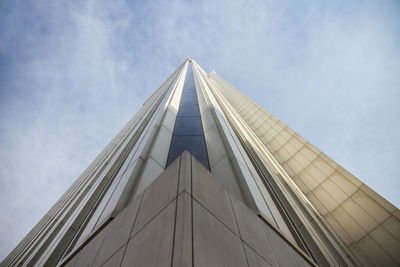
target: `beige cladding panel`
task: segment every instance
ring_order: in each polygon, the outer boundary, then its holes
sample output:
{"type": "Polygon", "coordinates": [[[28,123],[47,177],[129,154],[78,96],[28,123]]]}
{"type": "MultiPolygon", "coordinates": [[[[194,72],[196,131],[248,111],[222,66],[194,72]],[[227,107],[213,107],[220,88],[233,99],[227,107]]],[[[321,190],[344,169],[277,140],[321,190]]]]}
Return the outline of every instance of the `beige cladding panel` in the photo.
{"type": "Polygon", "coordinates": [[[218,127],[218,123],[215,119],[212,112],[213,107],[211,101],[206,97],[205,88],[205,84],[202,77],[198,71],[202,69],[195,66],[197,65],[193,65],[194,68],[195,82],[199,104],[204,135],[210,167],[211,173],[221,181],[237,196],[243,200],[244,198],[243,194],[238,183],[236,175],[232,165],[232,162],[229,156],[229,153],[226,148],[228,147],[223,139],[223,130],[218,127]]]}
{"type": "Polygon", "coordinates": [[[146,163],[142,172],[138,180],[138,184],[135,190],[135,196],[141,193],[161,172],[165,169],[171,140],[176,118],[178,111],[185,78],[186,76],[187,64],[183,69],[181,74],[170,97],[166,103],[160,121],[152,130],[155,134],[152,141],[149,144],[151,148],[149,152],[145,152],[142,156],[146,163]]]}
{"type": "Polygon", "coordinates": [[[301,266],[315,266],[312,260],[281,235],[279,231],[263,221],[250,209],[232,194],[227,188],[196,160],[189,153],[185,152],[156,178],[152,183],[109,223],[104,225],[102,229],[95,233],[79,247],[63,259],[59,266],[195,266],[301,266]]]}
{"type": "MultiPolygon", "coordinates": [[[[319,150],[236,89],[213,72],[208,77],[216,84],[217,89],[221,92],[262,142],[310,201],[344,243],[348,245],[356,255],[371,255],[375,264],[400,264],[400,259],[394,251],[400,251],[400,214],[399,210],[319,150]]],[[[371,264],[371,259],[363,260],[371,264]]]]}
{"type": "MultiPolygon", "coordinates": [[[[206,143],[210,162],[211,172],[219,179],[237,196],[245,200],[248,205],[256,209],[274,224],[279,225],[279,227],[288,237],[292,238],[291,233],[287,227],[280,213],[268,193],[260,178],[246,154],[243,147],[237,138],[231,125],[224,112],[224,104],[219,101],[219,97],[215,95],[212,87],[207,76],[196,76],[195,82],[198,90],[202,90],[199,95],[200,108],[204,129],[206,143]],[[212,115],[211,117],[209,112],[210,110],[212,115]]],[[[262,112],[260,108],[253,104],[253,109],[257,111],[262,112]]]]}

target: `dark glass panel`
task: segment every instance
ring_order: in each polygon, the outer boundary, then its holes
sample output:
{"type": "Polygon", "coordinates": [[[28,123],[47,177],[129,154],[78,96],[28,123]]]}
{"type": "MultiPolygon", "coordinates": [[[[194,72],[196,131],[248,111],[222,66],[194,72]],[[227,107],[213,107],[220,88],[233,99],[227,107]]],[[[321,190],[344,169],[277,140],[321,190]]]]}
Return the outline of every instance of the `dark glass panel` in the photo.
{"type": "Polygon", "coordinates": [[[193,117],[182,117],[178,116],[176,120],[174,131],[173,135],[203,135],[203,132],[201,120],[199,116],[193,117]]]}
{"type": "Polygon", "coordinates": [[[167,162],[167,166],[169,165],[186,150],[190,153],[208,169],[209,169],[208,157],[207,154],[205,141],[203,136],[173,136],[171,143],[169,155],[167,162]]]}
{"type": "Polygon", "coordinates": [[[191,91],[188,91],[184,90],[184,92],[182,94],[181,99],[184,99],[188,97],[197,97],[196,91],[195,90],[191,91]]]}
{"type": "Polygon", "coordinates": [[[196,95],[196,88],[193,86],[195,85],[191,86],[190,88],[185,88],[185,90],[183,90],[182,95],[184,97],[190,95],[196,95]]]}
{"type": "Polygon", "coordinates": [[[199,107],[198,105],[180,105],[179,109],[178,116],[200,116],[200,112],[199,107]]]}
{"type": "Polygon", "coordinates": [[[167,162],[167,167],[186,150],[188,151],[208,169],[209,169],[209,165],[207,152],[199,109],[197,96],[191,63],[188,68],[181,97],[179,111],[176,120],[168,157],[167,162]]]}
{"type": "Polygon", "coordinates": [[[183,92],[182,93],[183,95],[188,94],[192,94],[196,93],[196,89],[194,83],[189,81],[189,80],[187,80],[188,82],[184,85],[186,86],[183,92]]]}
{"type": "Polygon", "coordinates": [[[181,97],[180,105],[193,104],[198,104],[197,96],[184,96],[186,97],[181,97]]]}
{"type": "Polygon", "coordinates": [[[189,88],[193,88],[195,87],[194,78],[192,70],[192,68],[190,65],[187,70],[186,77],[185,75],[184,89],[189,88]]]}

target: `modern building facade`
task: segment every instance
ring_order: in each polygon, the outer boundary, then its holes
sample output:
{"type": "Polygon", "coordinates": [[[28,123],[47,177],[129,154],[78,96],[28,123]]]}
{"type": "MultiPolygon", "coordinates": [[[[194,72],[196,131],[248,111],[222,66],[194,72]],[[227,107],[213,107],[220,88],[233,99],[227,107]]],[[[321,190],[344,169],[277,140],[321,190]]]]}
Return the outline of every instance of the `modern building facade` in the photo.
{"type": "Polygon", "coordinates": [[[1,265],[10,266],[249,266],[400,266],[400,213],[398,209],[284,124],[213,72],[207,74],[193,59],[188,59],[153,93],[140,110],[90,165],[31,231],[4,260],[1,265]]]}

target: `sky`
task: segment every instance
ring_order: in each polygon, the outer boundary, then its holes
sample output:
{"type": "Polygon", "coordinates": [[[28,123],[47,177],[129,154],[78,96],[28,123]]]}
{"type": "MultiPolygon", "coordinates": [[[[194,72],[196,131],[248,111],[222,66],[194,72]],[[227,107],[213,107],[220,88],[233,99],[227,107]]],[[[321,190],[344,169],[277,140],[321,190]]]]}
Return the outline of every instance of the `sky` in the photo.
{"type": "Polygon", "coordinates": [[[96,156],[138,110],[147,97],[187,58],[192,58],[208,72],[214,70],[223,78],[228,81],[395,205],[400,206],[400,180],[398,168],[400,164],[400,1],[255,1],[251,0],[235,1],[157,1],[95,1],[1,0],[0,6],[0,259],[4,258],[40,219],[96,156]]]}

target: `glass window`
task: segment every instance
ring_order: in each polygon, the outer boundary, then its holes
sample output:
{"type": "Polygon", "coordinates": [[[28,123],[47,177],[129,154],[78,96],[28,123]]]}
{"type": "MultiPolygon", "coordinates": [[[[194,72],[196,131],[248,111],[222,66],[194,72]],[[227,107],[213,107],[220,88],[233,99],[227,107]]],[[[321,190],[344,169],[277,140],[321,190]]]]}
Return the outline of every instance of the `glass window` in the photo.
{"type": "Polygon", "coordinates": [[[203,136],[173,136],[172,140],[168,159],[167,166],[169,165],[186,150],[190,153],[207,168],[209,169],[208,157],[207,154],[205,141],[203,136]]]}
{"type": "Polygon", "coordinates": [[[167,162],[167,167],[186,150],[190,153],[206,167],[209,169],[209,165],[207,152],[200,114],[197,95],[194,80],[192,69],[190,64],[186,75],[178,112],[176,119],[167,162]]]}
{"type": "Polygon", "coordinates": [[[198,104],[197,96],[195,95],[193,96],[189,96],[181,97],[180,105],[193,104],[198,104]]]}
{"type": "Polygon", "coordinates": [[[178,113],[178,116],[200,116],[199,106],[197,105],[180,105],[178,113]]]}
{"type": "Polygon", "coordinates": [[[194,84],[190,85],[189,87],[185,88],[184,89],[182,93],[182,97],[189,96],[196,96],[197,94],[196,95],[196,90],[194,84]]]}
{"type": "Polygon", "coordinates": [[[176,120],[174,131],[173,135],[203,135],[201,120],[199,116],[193,117],[180,117],[178,116],[176,120]]]}

